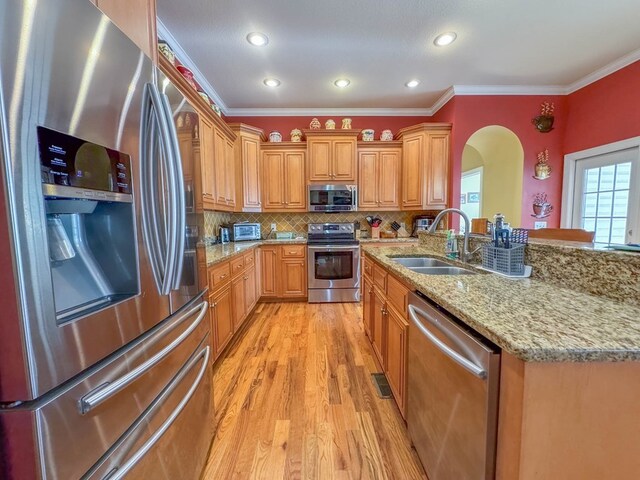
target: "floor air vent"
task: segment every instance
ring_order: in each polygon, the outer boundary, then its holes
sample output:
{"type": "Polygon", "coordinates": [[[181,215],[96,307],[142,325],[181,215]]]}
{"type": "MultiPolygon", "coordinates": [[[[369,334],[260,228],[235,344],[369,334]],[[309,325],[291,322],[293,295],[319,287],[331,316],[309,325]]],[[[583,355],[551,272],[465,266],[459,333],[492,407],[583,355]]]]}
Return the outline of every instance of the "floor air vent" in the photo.
{"type": "Polygon", "coordinates": [[[385,399],[392,398],[392,392],[389,385],[388,381],[383,373],[372,373],[372,380],[377,390],[379,397],[385,399]]]}

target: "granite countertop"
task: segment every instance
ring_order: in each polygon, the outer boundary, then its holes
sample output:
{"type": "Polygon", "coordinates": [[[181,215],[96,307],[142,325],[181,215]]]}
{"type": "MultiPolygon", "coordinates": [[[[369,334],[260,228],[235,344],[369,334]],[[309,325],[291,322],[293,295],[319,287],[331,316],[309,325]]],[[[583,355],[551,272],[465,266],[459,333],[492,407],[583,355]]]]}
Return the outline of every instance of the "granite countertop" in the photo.
{"type": "Polygon", "coordinates": [[[423,247],[385,247],[369,248],[364,245],[364,251],[410,285],[421,292],[472,328],[508,352],[527,362],[577,362],[640,361],[640,308],[603,297],[579,292],[533,279],[509,279],[490,273],[456,276],[438,276],[418,274],[392,261],[392,256],[421,256],[442,257],[423,247]]]}
{"type": "Polygon", "coordinates": [[[406,237],[404,238],[382,238],[378,239],[368,238],[360,238],[360,243],[364,244],[371,243],[401,243],[418,244],[418,237],[406,237]]]}
{"type": "Polygon", "coordinates": [[[217,244],[206,246],[206,261],[208,267],[221,262],[239,254],[258,246],[264,242],[261,241],[254,241],[250,242],[233,242],[225,244],[217,244]]]}

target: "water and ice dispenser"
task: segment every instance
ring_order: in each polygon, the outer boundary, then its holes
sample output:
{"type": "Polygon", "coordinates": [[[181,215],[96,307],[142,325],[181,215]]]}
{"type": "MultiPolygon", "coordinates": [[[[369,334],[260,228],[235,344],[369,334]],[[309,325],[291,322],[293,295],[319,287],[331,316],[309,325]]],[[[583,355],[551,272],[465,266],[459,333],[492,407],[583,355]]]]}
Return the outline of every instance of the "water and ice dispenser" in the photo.
{"type": "Polygon", "coordinates": [[[130,157],[126,154],[43,127],[38,127],[41,173],[45,208],[47,219],[47,236],[57,321],[60,324],[109,306],[140,293],[134,205],[133,201],[130,157]]]}

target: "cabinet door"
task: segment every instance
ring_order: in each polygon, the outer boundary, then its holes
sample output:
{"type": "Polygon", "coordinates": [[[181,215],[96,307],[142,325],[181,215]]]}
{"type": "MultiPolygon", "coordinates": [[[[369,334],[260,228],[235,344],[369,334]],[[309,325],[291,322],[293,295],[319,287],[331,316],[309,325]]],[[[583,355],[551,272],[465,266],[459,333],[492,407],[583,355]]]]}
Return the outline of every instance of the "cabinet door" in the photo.
{"type": "Polygon", "coordinates": [[[246,315],[246,302],[245,285],[243,275],[233,280],[231,285],[233,309],[233,332],[237,331],[241,325],[246,315]]]}
{"type": "Polygon", "coordinates": [[[266,151],[262,153],[262,169],[263,187],[262,189],[264,210],[281,210],[284,206],[284,152],[266,151]]]}
{"type": "Polygon", "coordinates": [[[251,266],[245,273],[244,279],[245,303],[245,314],[248,315],[251,311],[255,305],[257,301],[257,286],[256,271],[255,266],[251,266]]]}
{"type": "Polygon", "coordinates": [[[278,295],[277,273],[278,267],[278,246],[268,247],[262,246],[264,247],[260,247],[261,285],[261,296],[270,297],[277,297],[278,295]]]}
{"type": "Polygon", "coordinates": [[[332,141],[329,139],[314,139],[309,141],[308,140],[309,168],[309,182],[320,181],[328,182],[332,180],[331,164],[332,148],[332,141]]]}
{"type": "Polygon", "coordinates": [[[331,176],[332,180],[342,183],[351,184],[356,182],[356,139],[349,139],[347,140],[334,140],[332,147],[333,154],[332,159],[331,176]]]}
{"type": "Polygon", "coordinates": [[[307,297],[307,287],[306,283],[307,277],[306,261],[304,259],[300,260],[294,260],[288,259],[281,262],[282,297],[307,297]]]}
{"type": "Polygon", "coordinates": [[[373,310],[373,286],[371,281],[368,277],[364,277],[363,282],[363,326],[365,333],[370,340],[373,341],[373,320],[372,316],[373,310]]]}
{"type": "Polygon", "coordinates": [[[394,308],[387,307],[385,318],[386,324],[385,374],[403,417],[405,413],[405,370],[407,350],[407,333],[408,325],[404,319],[396,312],[394,308]]]}
{"type": "Polygon", "coordinates": [[[227,179],[226,169],[227,165],[226,158],[226,136],[219,130],[214,128],[214,157],[215,187],[215,202],[220,207],[226,207],[227,203],[227,179]]]}
{"type": "Polygon", "coordinates": [[[156,0],[94,0],[95,5],[112,20],[142,51],[157,64],[156,8],[156,0]]]}
{"type": "Polygon", "coordinates": [[[242,138],[242,167],[243,176],[242,181],[244,198],[243,199],[244,204],[243,207],[247,209],[258,210],[261,206],[260,183],[259,149],[260,144],[258,139],[250,138],[242,138]]]}
{"type": "Polygon", "coordinates": [[[235,195],[235,151],[234,144],[228,139],[226,139],[225,146],[225,158],[226,166],[225,170],[226,178],[226,186],[225,191],[226,203],[230,208],[234,208],[236,204],[235,195]]]}
{"type": "Polygon", "coordinates": [[[422,161],[424,137],[421,133],[415,136],[407,137],[403,143],[402,168],[402,209],[422,209],[423,201],[423,186],[424,182],[423,173],[423,159],[422,161]]]}
{"type": "Polygon", "coordinates": [[[228,343],[232,337],[234,332],[233,323],[232,310],[231,287],[228,285],[221,290],[213,295],[210,299],[210,307],[212,314],[212,322],[214,341],[215,356],[217,357],[228,343]]]}
{"type": "Polygon", "coordinates": [[[384,370],[385,366],[384,361],[384,337],[386,329],[385,324],[385,300],[378,290],[374,288],[372,305],[373,309],[371,315],[373,320],[372,331],[372,346],[378,360],[384,370]]]}
{"type": "Polygon", "coordinates": [[[212,123],[207,119],[202,116],[199,117],[200,125],[200,152],[202,179],[202,195],[205,202],[215,202],[215,179],[214,150],[213,144],[214,138],[214,128],[212,123]]]}
{"type": "Polygon", "coordinates": [[[285,182],[286,180],[285,191],[285,208],[289,209],[305,211],[307,203],[306,198],[305,165],[305,155],[301,150],[296,152],[286,152],[284,158],[285,182]]]}
{"type": "Polygon", "coordinates": [[[377,169],[379,153],[371,151],[361,151],[358,155],[359,176],[358,191],[358,207],[361,209],[370,209],[375,210],[378,205],[378,184],[377,169]]]}
{"type": "Polygon", "coordinates": [[[379,210],[395,210],[399,209],[400,203],[400,188],[401,158],[400,150],[388,151],[382,150],[379,154],[379,159],[377,165],[378,199],[377,197],[379,210]]]}
{"type": "Polygon", "coordinates": [[[426,160],[426,203],[425,208],[434,209],[442,209],[446,208],[448,201],[448,190],[449,152],[450,136],[449,132],[430,133],[428,136],[428,154],[426,160]]]}

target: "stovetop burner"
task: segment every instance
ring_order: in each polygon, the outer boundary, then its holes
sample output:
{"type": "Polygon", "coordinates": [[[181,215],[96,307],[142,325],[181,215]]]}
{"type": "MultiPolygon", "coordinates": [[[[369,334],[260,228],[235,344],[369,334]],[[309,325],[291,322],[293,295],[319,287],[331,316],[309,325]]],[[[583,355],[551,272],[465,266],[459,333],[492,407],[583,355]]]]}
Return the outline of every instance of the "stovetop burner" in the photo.
{"type": "Polygon", "coordinates": [[[355,237],[355,229],[353,223],[324,223],[320,224],[308,224],[308,244],[341,245],[356,245],[360,243],[355,237]]]}

